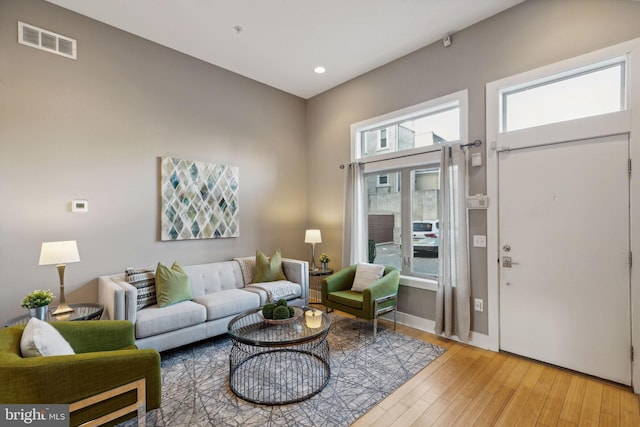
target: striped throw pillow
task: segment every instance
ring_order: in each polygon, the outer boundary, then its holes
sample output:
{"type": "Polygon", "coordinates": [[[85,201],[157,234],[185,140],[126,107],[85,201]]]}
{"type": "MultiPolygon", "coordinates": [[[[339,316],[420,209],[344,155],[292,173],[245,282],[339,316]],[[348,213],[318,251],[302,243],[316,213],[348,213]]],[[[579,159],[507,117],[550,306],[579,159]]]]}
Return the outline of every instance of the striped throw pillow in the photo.
{"type": "Polygon", "coordinates": [[[156,297],[155,276],[155,268],[127,268],[125,271],[125,280],[137,289],[137,300],[136,309],[139,310],[143,308],[157,303],[156,297]]]}

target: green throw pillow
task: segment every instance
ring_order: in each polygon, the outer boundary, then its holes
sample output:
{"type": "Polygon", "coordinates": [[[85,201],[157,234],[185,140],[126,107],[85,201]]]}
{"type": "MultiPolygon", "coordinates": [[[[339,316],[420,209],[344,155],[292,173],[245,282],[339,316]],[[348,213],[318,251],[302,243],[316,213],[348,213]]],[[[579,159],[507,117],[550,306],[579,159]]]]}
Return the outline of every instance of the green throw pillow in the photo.
{"type": "Polygon", "coordinates": [[[192,299],[192,295],[189,282],[187,275],[178,263],[174,262],[171,268],[159,263],[157,267],[155,280],[156,286],[156,295],[158,306],[163,307],[183,301],[192,299]]]}
{"type": "Polygon", "coordinates": [[[254,283],[259,283],[270,282],[280,280],[287,280],[282,267],[282,257],[279,248],[270,259],[260,251],[257,251],[256,256],[255,276],[254,283]]]}

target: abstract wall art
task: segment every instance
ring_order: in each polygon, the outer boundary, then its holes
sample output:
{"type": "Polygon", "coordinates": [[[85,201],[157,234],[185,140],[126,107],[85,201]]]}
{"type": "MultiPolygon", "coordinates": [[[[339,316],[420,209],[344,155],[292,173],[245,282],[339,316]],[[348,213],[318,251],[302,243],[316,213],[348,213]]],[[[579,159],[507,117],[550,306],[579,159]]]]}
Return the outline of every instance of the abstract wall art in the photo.
{"type": "Polygon", "coordinates": [[[185,160],[172,157],[161,157],[161,241],[239,237],[239,209],[238,205],[239,173],[238,167],[198,161],[185,160]]]}

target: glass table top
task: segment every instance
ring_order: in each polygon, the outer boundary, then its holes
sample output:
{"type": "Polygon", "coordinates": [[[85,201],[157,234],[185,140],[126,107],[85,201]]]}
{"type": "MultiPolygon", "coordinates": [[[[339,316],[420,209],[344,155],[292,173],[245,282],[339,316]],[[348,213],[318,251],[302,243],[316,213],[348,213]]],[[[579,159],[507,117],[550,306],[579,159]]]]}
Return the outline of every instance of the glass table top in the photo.
{"type": "Polygon", "coordinates": [[[302,312],[297,316],[282,323],[270,323],[262,317],[261,308],[248,311],[234,318],[229,324],[228,333],[233,339],[246,344],[258,346],[280,346],[293,345],[315,340],[328,332],[331,324],[330,317],[321,310],[304,306],[306,307],[295,307],[302,312]],[[316,315],[312,318],[308,315],[310,311],[316,315]]]}

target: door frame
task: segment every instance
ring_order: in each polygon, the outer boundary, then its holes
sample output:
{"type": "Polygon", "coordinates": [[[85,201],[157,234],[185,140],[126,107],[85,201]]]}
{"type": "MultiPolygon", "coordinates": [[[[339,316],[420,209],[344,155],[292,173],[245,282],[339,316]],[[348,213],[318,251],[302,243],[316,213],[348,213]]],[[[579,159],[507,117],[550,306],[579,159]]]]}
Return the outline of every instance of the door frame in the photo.
{"type": "MultiPolygon", "coordinates": [[[[602,137],[619,134],[629,134],[630,157],[632,164],[636,163],[635,170],[640,166],[640,146],[640,82],[640,38],[603,49],[486,84],[486,142],[487,194],[489,201],[487,212],[487,280],[488,340],[490,350],[499,351],[500,347],[499,314],[499,269],[498,166],[498,151],[524,147],[519,138],[520,132],[534,133],[539,145],[553,141],[559,142],[602,137]],[[578,119],[524,130],[499,134],[499,91],[503,88],[611,58],[627,55],[627,109],[623,111],[589,118],[578,119]]],[[[630,185],[630,247],[632,252],[636,254],[636,266],[640,260],[640,221],[634,221],[634,213],[640,213],[640,171],[636,170],[631,172],[630,185]]],[[[637,268],[634,264],[631,268],[630,300],[631,318],[631,344],[640,343],[640,277],[633,274],[637,268]]],[[[632,364],[632,384],[636,393],[640,393],[640,358],[636,357],[632,364]]]]}

